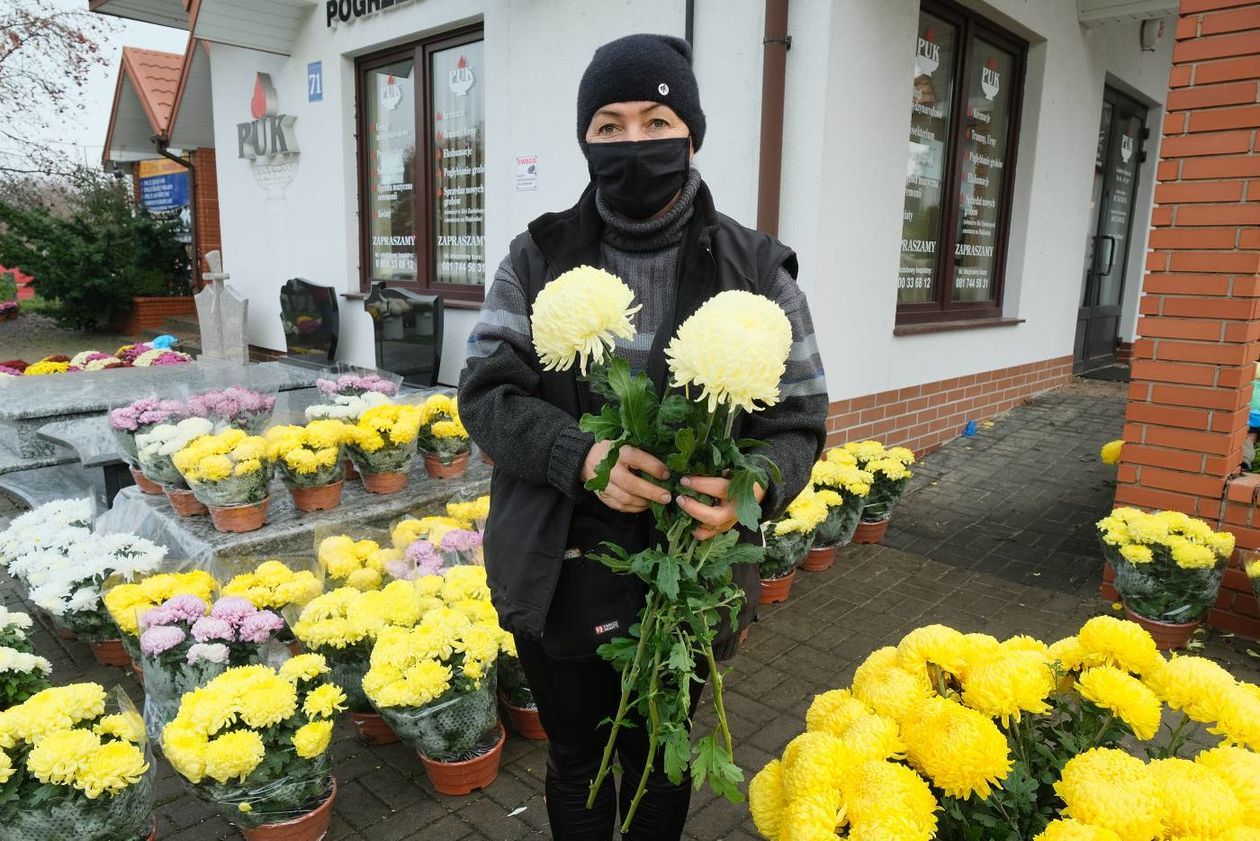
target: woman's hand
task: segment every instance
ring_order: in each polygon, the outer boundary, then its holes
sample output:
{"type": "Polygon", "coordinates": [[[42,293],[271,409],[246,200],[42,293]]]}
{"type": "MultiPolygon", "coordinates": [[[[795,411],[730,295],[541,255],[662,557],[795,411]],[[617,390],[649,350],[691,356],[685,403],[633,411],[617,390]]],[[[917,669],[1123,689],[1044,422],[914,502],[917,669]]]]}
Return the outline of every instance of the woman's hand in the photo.
{"type": "MultiPolygon", "coordinates": [[[[680,494],[677,499],[680,508],[699,523],[692,533],[696,540],[707,540],[734,527],[738,521],[735,502],[728,500],[729,479],[720,477],[686,476],[681,481],[681,485],[716,499],[715,505],[707,505],[693,498],[680,494]]],[[[754,496],[759,504],[764,497],[766,491],[758,484],[754,484],[754,496]]]]}
{"type": "MultiPolygon", "coordinates": [[[[663,481],[669,478],[669,470],[663,462],[645,451],[631,446],[624,446],[619,449],[617,462],[610,472],[608,486],[595,494],[610,509],[624,513],[637,513],[647,510],[650,502],[669,503],[672,497],[668,491],[641,477],[634,471],[639,471],[663,481]]],[[[581,473],[581,478],[584,483],[594,477],[597,468],[611,448],[611,441],[598,441],[588,451],[581,473]]]]}

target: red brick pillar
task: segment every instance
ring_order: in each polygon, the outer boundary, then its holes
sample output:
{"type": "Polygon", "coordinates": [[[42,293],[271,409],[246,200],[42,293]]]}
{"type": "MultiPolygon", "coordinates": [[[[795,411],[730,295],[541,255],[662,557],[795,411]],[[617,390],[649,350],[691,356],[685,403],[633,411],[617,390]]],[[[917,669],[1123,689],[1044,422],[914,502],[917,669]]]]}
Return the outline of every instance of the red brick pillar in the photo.
{"type": "Polygon", "coordinates": [[[210,251],[222,249],[220,223],[215,150],[211,148],[198,148],[192,155],[195,171],[193,205],[193,221],[196,231],[196,242],[199,253],[195,255],[197,264],[194,268],[195,288],[201,288],[201,275],[206,269],[203,261],[204,255],[210,251]]]}
{"type": "MultiPolygon", "coordinates": [[[[1174,47],[1147,262],[1124,433],[1126,442],[1118,475],[1116,504],[1184,511],[1234,532],[1241,547],[1260,548],[1260,516],[1255,478],[1237,476],[1246,434],[1255,364],[1260,357],[1260,146],[1260,3],[1256,0],[1182,0],[1174,47]]],[[[1209,618],[1213,624],[1254,636],[1260,635],[1260,616],[1244,575],[1231,569],[1218,608],[1209,618]]]]}

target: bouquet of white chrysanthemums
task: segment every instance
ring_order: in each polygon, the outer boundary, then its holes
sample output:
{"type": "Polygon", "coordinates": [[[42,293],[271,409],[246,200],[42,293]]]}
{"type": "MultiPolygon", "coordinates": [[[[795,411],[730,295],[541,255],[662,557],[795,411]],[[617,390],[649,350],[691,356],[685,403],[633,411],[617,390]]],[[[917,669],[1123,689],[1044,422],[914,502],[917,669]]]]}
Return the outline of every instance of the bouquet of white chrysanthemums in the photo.
{"type": "MultiPolygon", "coordinates": [[[[534,302],[531,324],[535,348],[546,370],[568,370],[576,361],[593,392],[606,400],[599,415],[584,415],[580,427],[612,446],[586,488],[603,492],[623,446],[634,446],[659,458],[671,470],[668,480],[653,480],[670,491],[672,497],[689,496],[711,505],[715,500],[679,483],[684,476],[725,477],[740,525],[755,533],[761,514],[755,487],[766,488],[778,471],[766,457],[750,453],[760,442],[738,439],[735,423],[740,412],[755,412],[776,403],[792,340],[791,322],[772,300],[746,291],[725,291],[711,298],[681,324],[666,350],[672,386],[683,391],[659,396],[646,373],[631,371],[627,360],[612,353],[617,339],[630,340],[636,335],[631,319],[638,311],[632,291],[612,274],[585,265],[562,275],[544,287],[534,302]]],[[[693,533],[699,523],[677,506],[652,502],[651,510],[661,542],[637,553],[605,542],[606,554],[594,556],[614,572],[636,576],[647,586],[646,604],[628,635],[601,646],[598,653],[620,672],[622,693],[601,766],[590,788],[590,806],[606,778],[618,734],[633,710],[646,727],[649,754],[621,830],[629,829],[658,753],[672,782],[679,783],[688,767],[696,786],[704,784],[731,800],[743,799],[737,786],[744,776],[734,761],[732,741],[723,702],[723,677],[714,659],[713,642],[724,623],[734,630],[745,595],[732,578],[732,565],[760,561],[762,546],[741,541],[737,528],[700,541],[693,533]],[[692,743],[690,691],[703,661],[712,684],[716,731],[692,743]]]]}

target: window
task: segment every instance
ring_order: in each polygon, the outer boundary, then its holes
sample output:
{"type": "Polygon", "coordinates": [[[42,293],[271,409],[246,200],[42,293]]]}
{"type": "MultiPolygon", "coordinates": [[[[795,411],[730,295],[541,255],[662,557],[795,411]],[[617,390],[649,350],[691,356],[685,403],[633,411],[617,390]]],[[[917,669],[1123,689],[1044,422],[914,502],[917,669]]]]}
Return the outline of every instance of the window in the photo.
{"type": "Polygon", "coordinates": [[[447,300],[481,302],[485,280],[484,49],[480,27],[359,59],[357,86],[359,149],[361,287],[365,291],[378,280],[444,295],[447,300]]]}
{"type": "Polygon", "coordinates": [[[899,276],[897,323],[918,323],[999,316],[1026,45],[960,7],[935,0],[922,0],[916,46],[899,276]]]}

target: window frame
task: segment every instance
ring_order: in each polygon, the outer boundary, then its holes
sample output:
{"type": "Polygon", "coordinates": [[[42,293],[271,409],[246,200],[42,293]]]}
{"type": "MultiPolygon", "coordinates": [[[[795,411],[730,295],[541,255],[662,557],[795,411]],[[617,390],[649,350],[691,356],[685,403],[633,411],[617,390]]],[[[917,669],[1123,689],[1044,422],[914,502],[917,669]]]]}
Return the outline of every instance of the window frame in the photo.
{"type": "Polygon", "coordinates": [[[477,23],[362,56],[355,59],[355,122],[357,155],[358,215],[360,292],[369,294],[373,284],[383,281],[392,287],[441,296],[446,304],[458,307],[479,307],[484,301],[486,284],[456,284],[435,282],[435,255],[433,245],[436,223],[433,207],[434,171],[434,143],[431,60],[434,53],[476,42],[484,42],[484,24],[477,23]],[[411,281],[372,277],[370,215],[371,211],[366,119],[367,109],[363,106],[367,75],[373,69],[410,58],[415,66],[415,133],[417,140],[417,156],[424,156],[413,167],[413,217],[416,221],[416,278],[411,281]]]}
{"type": "Polygon", "coordinates": [[[957,27],[960,46],[952,70],[954,82],[951,111],[954,124],[950,127],[942,196],[950,199],[943,202],[936,240],[941,256],[933,276],[934,299],[926,302],[896,303],[895,325],[942,323],[966,320],[1002,318],[1011,216],[1021,127],[1028,45],[1024,40],[980,15],[949,0],[921,0],[919,8],[957,27]],[[964,116],[970,89],[974,42],[977,36],[1013,54],[1013,81],[1010,126],[995,245],[995,267],[992,299],[984,301],[953,301],[954,271],[953,247],[956,243],[966,122],[964,116]]]}

